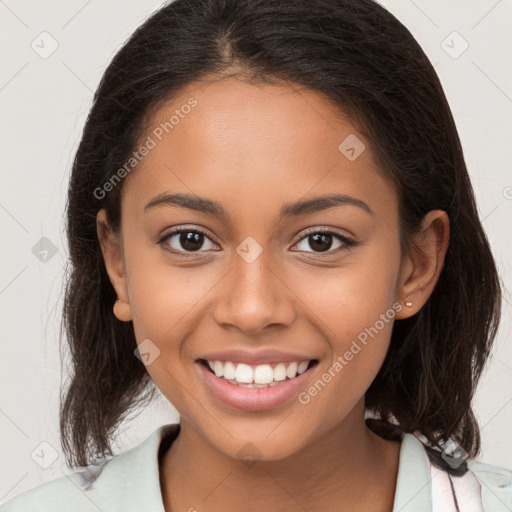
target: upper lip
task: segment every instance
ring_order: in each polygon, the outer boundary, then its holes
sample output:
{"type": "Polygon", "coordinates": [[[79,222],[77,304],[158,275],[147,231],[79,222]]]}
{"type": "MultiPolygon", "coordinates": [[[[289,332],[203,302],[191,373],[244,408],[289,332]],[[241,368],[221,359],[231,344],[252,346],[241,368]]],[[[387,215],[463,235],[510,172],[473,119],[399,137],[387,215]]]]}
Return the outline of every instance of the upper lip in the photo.
{"type": "Polygon", "coordinates": [[[260,350],[256,352],[252,352],[242,349],[234,349],[209,352],[201,355],[197,358],[212,361],[229,361],[239,363],[244,363],[250,365],[255,365],[271,363],[302,361],[308,361],[316,359],[308,355],[292,352],[286,352],[271,348],[260,350]]]}

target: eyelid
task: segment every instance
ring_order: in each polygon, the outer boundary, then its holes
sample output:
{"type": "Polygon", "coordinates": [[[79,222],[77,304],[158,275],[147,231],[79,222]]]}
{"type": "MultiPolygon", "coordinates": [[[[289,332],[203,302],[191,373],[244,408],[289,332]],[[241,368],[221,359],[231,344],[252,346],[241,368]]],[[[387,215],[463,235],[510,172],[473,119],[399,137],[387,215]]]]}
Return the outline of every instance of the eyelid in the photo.
{"type": "Polygon", "coordinates": [[[355,243],[355,241],[352,236],[347,234],[338,229],[326,226],[314,226],[316,227],[309,228],[302,232],[301,233],[301,238],[297,240],[300,241],[304,238],[312,234],[323,233],[332,234],[355,243]]]}

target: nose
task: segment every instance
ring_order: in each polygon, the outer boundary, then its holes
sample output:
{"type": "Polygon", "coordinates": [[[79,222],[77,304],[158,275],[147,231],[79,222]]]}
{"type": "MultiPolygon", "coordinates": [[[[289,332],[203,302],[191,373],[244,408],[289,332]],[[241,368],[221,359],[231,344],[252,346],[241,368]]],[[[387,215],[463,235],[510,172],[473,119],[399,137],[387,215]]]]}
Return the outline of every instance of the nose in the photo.
{"type": "Polygon", "coordinates": [[[255,261],[249,262],[236,255],[233,268],[223,280],[218,289],[218,299],[214,306],[212,315],[217,324],[225,328],[231,328],[235,327],[249,334],[257,334],[263,331],[267,326],[277,326],[284,327],[290,325],[295,318],[296,310],[294,304],[296,298],[289,284],[284,281],[283,274],[279,269],[274,269],[263,253],[255,261]]]}

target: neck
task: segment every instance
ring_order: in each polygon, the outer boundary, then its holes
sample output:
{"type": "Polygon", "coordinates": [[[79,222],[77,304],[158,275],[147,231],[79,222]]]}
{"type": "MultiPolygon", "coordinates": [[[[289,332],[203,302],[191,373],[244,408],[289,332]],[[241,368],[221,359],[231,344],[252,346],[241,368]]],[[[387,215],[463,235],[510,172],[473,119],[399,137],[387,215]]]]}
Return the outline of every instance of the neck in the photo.
{"type": "Polygon", "coordinates": [[[190,423],[182,419],[180,433],[163,457],[161,467],[161,482],[163,499],[166,512],[175,512],[179,510],[203,510],[228,512],[238,510],[243,503],[243,511],[281,511],[328,510],[359,512],[391,512],[395,493],[400,443],[384,440],[367,428],[364,422],[364,406],[362,402],[344,420],[292,455],[279,460],[261,460],[246,462],[228,456],[211,445],[190,423]]]}

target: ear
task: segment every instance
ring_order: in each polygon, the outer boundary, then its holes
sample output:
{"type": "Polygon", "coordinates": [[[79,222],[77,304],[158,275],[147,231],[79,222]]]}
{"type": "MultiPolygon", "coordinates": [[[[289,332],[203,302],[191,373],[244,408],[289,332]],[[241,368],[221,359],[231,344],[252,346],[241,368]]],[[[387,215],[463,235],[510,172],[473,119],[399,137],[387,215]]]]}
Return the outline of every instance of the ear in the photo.
{"type": "Polygon", "coordinates": [[[97,221],[97,234],[100,244],[107,273],[108,273],[110,281],[116,292],[118,299],[113,306],[113,310],[115,315],[119,320],[127,322],[132,320],[131,312],[127,290],[123,252],[122,240],[120,234],[113,231],[108,222],[106,211],[103,209],[98,212],[96,219],[97,221]]]}
{"type": "Polygon", "coordinates": [[[449,220],[446,212],[439,210],[432,210],[424,217],[420,230],[413,238],[410,249],[404,258],[399,279],[398,296],[402,305],[407,304],[396,315],[396,319],[401,319],[411,317],[421,309],[432,293],[437,283],[442,270],[449,243],[449,220]]]}

